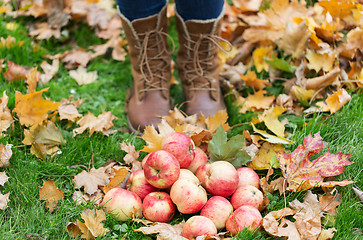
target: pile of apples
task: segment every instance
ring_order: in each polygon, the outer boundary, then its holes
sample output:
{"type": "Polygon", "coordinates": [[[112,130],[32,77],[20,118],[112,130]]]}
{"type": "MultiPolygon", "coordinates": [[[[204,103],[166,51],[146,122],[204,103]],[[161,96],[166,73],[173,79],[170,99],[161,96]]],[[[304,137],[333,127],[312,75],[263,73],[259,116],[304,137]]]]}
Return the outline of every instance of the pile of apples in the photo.
{"type": "Polygon", "coordinates": [[[118,220],[125,221],[133,217],[142,217],[155,222],[170,222],[177,211],[184,214],[199,214],[189,218],[184,225],[182,235],[189,240],[202,235],[214,236],[220,230],[226,228],[232,235],[236,235],[241,229],[247,228],[252,230],[260,227],[262,219],[260,212],[263,202],[263,195],[259,189],[259,178],[255,171],[247,167],[235,168],[231,163],[224,161],[208,162],[208,156],[204,151],[194,145],[190,137],[183,133],[175,132],[166,136],[162,142],[162,150],[155,151],[147,155],[142,162],[143,169],[133,172],[127,182],[127,189],[115,188],[107,192],[101,204],[106,210],[114,214],[118,220]]]}

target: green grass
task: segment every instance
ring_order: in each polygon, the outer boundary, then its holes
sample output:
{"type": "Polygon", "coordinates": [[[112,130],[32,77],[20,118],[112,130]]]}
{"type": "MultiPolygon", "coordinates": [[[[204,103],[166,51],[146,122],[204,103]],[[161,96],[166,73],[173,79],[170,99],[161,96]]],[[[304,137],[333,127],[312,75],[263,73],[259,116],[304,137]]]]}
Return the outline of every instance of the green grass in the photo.
{"type": "MultiPolygon", "coordinates": [[[[65,231],[67,223],[80,219],[80,214],[85,207],[93,208],[92,203],[78,207],[72,199],[74,188],[72,181],[73,177],[84,169],[78,165],[93,165],[97,168],[112,158],[121,162],[125,153],[120,149],[119,142],[129,141],[141,150],[144,141],[127,132],[121,130],[107,138],[101,134],[94,134],[90,138],[87,133],[72,138],[73,125],[70,129],[65,121],[57,122],[67,143],[61,146],[62,153],[53,159],[40,160],[30,153],[29,147],[22,144],[24,128],[16,121],[13,128],[9,129],[6,136],[0,140],[2,144],[10,143],[14,145],[13,154],[10,160],[11,167],[5,170],[10,178],[4,187],[0,187],[2,193],[10,192],[10,201],[6,210],[0,211],[0,239],[27,239],[26,235],[31,234],[36,239],[71,239],[65,231]],[[50,214],[43,201],[39,200],[39,188],[47,179],[53,179],[58,187],[64,191],[66,197],[58,203],[58,208],[50,214]]],[[[79,111],[83,115],[89,111],[96,115],[100,114],[103,110],[112,112],[118,119],[114,121],[115,129],[127,129],[125,110],[125,96],[132,83],[129,60],[119,62],[102,57],[90,61],[88,70],[97,70],[99,78],[96,82],[89,85],[80,86],[69,76],[68,71],[62,67],[52,81],[45,85],[39,85],[38,89],[51,87],[44,95],[56,101],[69,97],[73,88],[75,99],[86,98],[79,111]]],[[[363,93],[354,93],[351,101],[334,115],[320,114],[307,118],[290,115],[288,129],[295,144],[288,146],[288,151],[293,151],[307,135],[319,132],[332,152],[352,153],[352,160],[355,164],[348,166],[343,174],[337,178],[357,180],[356,185],[363,189],[362,169],[363,171],[363,93]]],[[[27,19],[18,19],[19,27],[16,31],[7,31],[4,24],[14,19],[0,17],[0,37],[14,36],[18,41],[24,41],[23,46],[9,49],[0,49],[0,58],[13,61],[18,64],[32,67],[37,66],[44,60],[43,55],[48,52],[54,54],[71,48],[71,41],[75,40],[82,47],[103,43],[85,24],[75,24],[69,27],[70,38],[60,43],[52,39],[38,43],[40,51],[33,52],[32,40],[28,38],[26,29],[21,23],[27,19]]],[[[337,188],[343,196],[334,227],[338,229],[334,239],[362,239],[363,235],[352,235],[353,231],[363,228],[363,207],[349,186],[337,188]]],[[[120,223],[108,215],[105,225],[111,230],[105,237],[97,239],[155,239],[132,230],[142,225],[131,222],[120,223]]],[[[9,108],[14,109],[15,91],[26,92],[26,85],[23,81],[10,83],[0,73],[0,90],[6,90],[9,100],[9,108]]],[[[226,99],[230,116],[229,123],[233,125],[250,121],[256,113],[239,114],[237,108],[231,104],[231,96],[226,99]]],[[[248,231],[242,231],[236,239],[268,239],[267,233],[259,232],[255,234],[248,231]]],[[[269,206],[268,211],[280,209],[284,206],[284,199],[275,193],[269,206]]],[[[171,92],[176,104],[183,103],[180,85],[173,87],[171,92]]],[[[252,130],[247,124],[233,129],[230,135],[240,134],[244,129],[252,130]]],[[[289,193],[286,200],[302,199],[303,193],[289,193]]],[[[175,23],[171,23],[171,36],[176,39],[175,23]]],[[[189,216],[178,215],[174,223],[189,216]]],[[[260,171],[261,176],[266,172],[260,171]]]]}

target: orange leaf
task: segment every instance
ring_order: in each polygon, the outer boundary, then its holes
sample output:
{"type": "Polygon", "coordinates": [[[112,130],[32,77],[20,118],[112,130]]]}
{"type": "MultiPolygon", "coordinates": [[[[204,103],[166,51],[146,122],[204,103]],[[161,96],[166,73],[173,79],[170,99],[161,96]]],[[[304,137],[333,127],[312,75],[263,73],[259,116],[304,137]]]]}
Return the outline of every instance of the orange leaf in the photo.
{"type": "Polygon", "coordinates": [[[249,71],[245,74],[247,75],[241,75],[241,79],[246,82],[247,85],[252,87],[258,90],[260,90],[266,87],[269,84],[265,81],[257,78],[256,73],[253,71],[249,71]]]}
{"type": "Polygon", "coordinates": [[[214,133],[219,126],[222,125],[223,128],[226,132],[230,127],[227,122],[228,118],[228,114],[227,114],[226,110],[220,110],[220,111],[216,113],[212,116],[207,117],[206,122],[207,127],[211,133],[214,133]]]}
{"type": "Polygon", "coordinates": [[[115,176],[114,176],[111,178],[109,183],[103,187],[103,191],[105,194],[110,190],[117,187],[121,187],[120,186],[119,184],[123,182],[128,174],[129,173],[128,168],[123,167],[119,169],[116,169],[115,172],[115,176]]]}
{"type": "Polygon", "coordinates": [[[43,186],[39,189],[39,196],[40,200],[45,200],[46,202],[46,206],[49,210],[52,213],[57,204],[59,200],[60,200],[64,198],[64,192],[56,187],[54,182],[55,181],[51,179],[47,180],[49,181],[43,182],[43,186]]]}
{"type": "Polygon", "coordinates": [[[7,65],[8,69],[7,70],[4,74],[5,79],[6,79],[10,82],[11,82],[24,79],[26,78],[27,71],[23,66],[15,64],[15,63],[11,61],[7,61],[7,65]]]}
{"type": "Polygon", "coordinates": [[[266,96],[265,98],[264,93],[267,91],[260,90],[255,93],[256,94],[250,95],[247,98],[239,97],[237,101],[237,105],[242,107],[240,110],[241,113],[245,113],[247,111],[254,111],[264,109],[268,109],[275,99],[275,97],[273,96],[266,96]]]}
{"type": "Polygon", "coordinates": [[[344,88],[342,88],[335,92],[327,98],[325,102],[320,102],[316,104],[321,107],[322,107],[322,111],[330,111],[331,114],[336,112],[341,108],[348,102],[351,100],[351,97],[344,88]]]}

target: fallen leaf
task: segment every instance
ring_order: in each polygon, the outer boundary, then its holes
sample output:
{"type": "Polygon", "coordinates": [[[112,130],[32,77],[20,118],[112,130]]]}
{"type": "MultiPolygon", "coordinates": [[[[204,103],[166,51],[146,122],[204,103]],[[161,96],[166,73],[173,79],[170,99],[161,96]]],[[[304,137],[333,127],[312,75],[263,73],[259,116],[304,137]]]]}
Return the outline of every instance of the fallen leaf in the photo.
{"type": "Polygon", "coordinates": [[[15,64],[15,63],[11,61],[7,61],[7,69],[5,73],[4,71],[4,78],[8,80],[10,82],[21,80],[22,80],[26,78],[27,71],[23,66],[15,64]]]}
{"type": "Polygon", "coordinates": [[[267,62],[265,60],[266,58],[270,58],[273,53],[273,48],[272,46],[268,46],[266,47],[260,47],[255,49],[252,55],[253,59],[254,66],[255,66],[258,73],[262,71],[263,70],[267,72],[268,72],[269,68],[269,66],[267,62]]]}
{"type": "Polygon", "coordinates": [[[35,93],[36,91],[37,84],[39,79],[38,70],[37,72],[37,67],[35,67],[33,68],[27,72],[26,77],[26,82],[28,86],[27,93],[35,93]]]}
{"type": "Polygon", "coordinates": [[[244,113],[247,111],[255,111],[264,109],[268,109],[275,99],[275,97],[273,96],[266,96],[265,98],[264,93],[267,91],[260,90],[251,95],[250,95],[246,98],[239,96],[236,104],[241,107],[240,112],[240,113],[244,113]]]}
{"type": "Polygon", "coordinates": [[[104,186],[109,183],[109,179],[107,174],[105,172],[105,168],[102,167],[98,169],[92,168],[88,173],[84,170],[80,173],[75,176],[73,180],[74,184],[75,184],[75,188],[79,189],[83,187],[84,187],[84,192],[91,195],[95,193],[97,190],[99,185],[100,186],[104,186]]]}
{"type": "Polygon", "coordinates": [[[330,51],[329,53],[322,53],[324,54],[317,53],[311,50],[308,50],[306,56],[309,62],[307,66],[310,69],[312,69],[318,72],[321,70],[325,71],[323,72],[328,72],[332,70],[335,61],[336,55],[334,51],[330,51]]]}
{"type": "Polygon", "coordinates": [[[342,88],[338,90],[331,95],[329,95],[327,99],[323,102],[318,102],[317,105],[318,106],[322,108],[322,111],[330,111],[331,115],[332,114],[336,112],[341,108],[348,102],[351,100],[351,97],[344,88],[342,88]]]}
{"type": "Polygon", "coordinates": [[[232,0],[233,6],[237,7],[241,12],[254,12],[259,11],[259,10],[262,0],[232,0]]]}
{"type": "Polygon", "coordinates": [[[280,116],[284,111],[285,113],[286,109],[282,107],[278,106],[276,106],[264,111],[262,114],[258,114],[258,118],[260,122],[264,122],[267,128],[278,136],[283,137],[285,136],[285,127],[283,123],[278,120],[278,116],[280,116]]]}
{"type": "Polygon", "coordinates": [[[338,80],[337,79],[341,72],[341,68],[337,67],[333,69],[333,70],[326,74],[325,75],[313,78],[303,79],[303,85],[305,88],[306,89],[311,89],[315,90],[319,89],[324,88],[330,85],[334,82],[338,80]]]}
{"type": "Polygon", "coordinates": [[[50,88],[46,88],[36,92],[23,95],[17,91],[15,93],[15,107],[12,112],[16,112],[18,116],[20,124],[23,125],[30,126],[40,124],[48,118],[48,112],[54,111],[59,107],[60,103],[47,100],[41,98],[43,92],[47,91],[50,88]]]}
{"type": "Polygon", "coordinates": [[[68,223],[67,226],[67,230],[68,234],[72,237],[76,237],[81,233],[82,233],[81,238],[89,239],[93,239],[99,236],[101,237],[105,235],[110,230],[106,228],[104,228],[104,224],[102,222],[106,220],[106,214],[101,210],[95,210],[86,209],[81,213],[81,217],[84,221],[84,223],[81,221],[77,219],[76,223],[68,223]],[[79,230],[76,229],[78,228],[79,230]]]}
{"type": "Polygon", "coordinates": [[[121,187],[120,186],[119,184],[123,182],[128,174],[129,173],[128,169],[129,168],[123,167],[122,168],[115,170],[115,175],[111,178],[109,183],[103,187],[103,191],[105,194],[110,190],[117,187],[121,187]]]}
{"type": "Polygon", "coordinates": [[[245,164],[252,159],[247,152],[243,148],[245,147],[244,140],[244,135],[236,135],[227,140],[227,134],[224,130],[222,126],[219,126],[216,131],[213,135],[212,140],[208,144],[208,150],[210,157],[210,161],[228,161],[237,168],[241,167],[241,166],[245,164]]]}
{"type": "Polygon", "coordinates": [[[110,129],[113,125],[112,121],[117,118],[117,117],[113,115],[109,110],[108,112],[104,112],[98,116],[96,117],[91,113],[90,112],[79,120],[78,119],[77,124],[81,126],[80,127],[73,130],[73,136],[75,136],[79,134],[82,134],[85,130],[89,129],[89,136],[90,136],[95,132],[102,133],[107,136],[117,131],[115,130],[110,130],[110,129]]]}
{"type": "Polygon", "coordinates": [[[102,29],[101,31],[97,32],[97,36],[100,38],[107,39],[109,39],[115,36],[119,36],[121,32],[122,27],[121,18],[117,16],[118,17],[115,17],[110,20],[106,29],[102,29]]]}
{"type": "Polygon", "coordinates": [[[0,172],[0,185],[3,186],[4,186],[4,185],[8,180],[9,178],[6,174],[6,172],[0,172]]]}
{"type": "Polygon", "coordinates": [[[319,198],[319,202],[321,206],[321,210],[331,215],[335,215],[337,210],[337,206],[341,203],[341,194],[335,193],[337,194],[331,194],[330,192],[325,195],[321,195],[319,198]]]}
{"type": "Polygon", "coordinates": [[[59,67],[59,59],[56,59],[52,61],[52,64],[49,64],[45,61],[42,62],[40,66],[44,72],[44,73],[40,75],[40,82],[43,84],[45,84],[49,82],[55,75],[58,71],[59,67]]]}
{"type": "Polygon", "coordinates": [[[340,152],[336,154],[329,153],[329,151],[311,162],[309,159],[312,155],[319,153],[324,148],[324,144],[319,133],[315,133],[314,138],[310,135],[304,139],[303,144],[298,146],[292,153],[278,152],[276,156],[280,163],[280,168],[282,171],[283,177],[279,177],[286,180],[282,181],[288,185],[283,189],[296,192],[306,190],[315,187],[330,187],[338,185],[343,186],[354,183],[352,181],[345,180],[340,182],[332,181],[323,182],[324,177],[330,177],[338,175],[342,173],[347,165],[353,164],[354,163],[349,161],[351,154],[344,154],[340,152]]]}
{"type": "Polygon", "coordinates": [[[320,234],[318,238],[318,240],[326,240],[331,239],[333,238],[335,233],[337,230],[334,228],[330,228],[328,229],[322,229],[320,234]]]}
{"type": "Polygon", "coordinates": [[[60,116],[60,120],[64,120],[65,119],[71,122],[75,122],[76,121],[83,116],[78,112],[77,107],[79,107],[83,100],[70,102],[70,99],[63,99],[62,98],[61,103],[58,108],[59,116],[60,116]]]}
{"type": "Polygon", "coordinates": [[[134,230],[137,231],[141,232],[144,234],[158,234],[157,239],[160,240],[171,240],[169,239],[178,240],[188,240],[182,236],[182,231],[185,223],[183,220],[183,222],[173,225],[172,225],[165,223],[157,223],[151,226],[146,227],[142,227],[134,230]]]}
{"type": "Polygon", "coordinates": [[[256,73],[253,71],[249,71],[245,74],[247,75],[241,75],[241,79],[249,86],[253,87],[255,89],[260,90],[264,88],[268,85],[268,82],[264,81],[265,80],[258,79],[256,73]]]}
{"type": "Polygon", "coordinates": [[[226,131],[230,129],[230,127],[227,121],[228,119],[228,115],[226,110],[224,109],[225,110],[221,110],[210,117],[209,115],[205,121],[208,129],[211,133],[214,133],[218,127],[222,125],[222,128],[226,131]]]}
{"type": "Polygon", "coordinates": [[[290,90],[290,94],[296,98],[296,99],[301,100],[308,101],[313,97],[316,92],[315,90],[307,90],[304,88],[299,86],[293,85],[290,90]]]}
{"type": "Polygon", "coordinates": [[[268,133],[266,131],[257,129],[253,123],[251,123],[252,126],[254,131],[259,134],[263,136],[265,138],[260,138],[268,142],[275,144],[292,144],[293,142],[291,140],[284,138],[280,136],[275,136],[268,133]]]}
{"type": "Polygon", "coordinates": [[[39,196],[40,200],[45,200],[46,202],[46,207],[50,210],[48,211],[53,212],[54,209],[57,205],[58,201],[64,198],[64,192],[56,187],[55,184],[54,180],[50,179],[48,181],[44,182],[43,181],[43,185],[39,190],[39,196]]]}
{"type": "Polygon", "coordinates": [[[280,144],[271,144],[267,142],[265,142],[252,160],[252,161],[247,164],[247,166],[255,170],[261,170],[268,169],[272,167],[274,168],[278,168],[279,167],[279,163],[276,157],[276,155],[278,151],[282,151],[284,150],[284,146],[280,144]]]}
{"type": "Polygon", "coordinates": [[[78,70],[71,70],[69,73],[72,78],[75,79],[78,84],[81,85],[89,84],[97,80],[98,74],[97,76],[97,71],[87,72],[87,70],[83,67],[81,66],[76,69],[78,70]]]}
{"type": "Polygon", "coordinates": [[[145,152],[150,153],[157,150],[160,150],[162,141],[165,136],[175,131],[174,130],[174,129],[170,127],[170,125],[165,121],[167,120],[162,119],[161,123],[158,124],[158,130],[159,131],[155,130],[154,126],[146,126],[143,134],[141,137],[146,143],[147,144],[141,151],[145,152]]]}
{"type": "Polygon", "coordinates": [[[107,29],[109,23],[111,19],[110,16],[104,8],[103,8],[98,4],[89,4],[87,8],[88,13],[87,14],[87,22],[90,27],[98,27],[102,29],[107,29]]]}
{"type": "Polygon", "coordinates": [[[0,168],[8,168],[10,164],[9,159],[11,158],[12,154],[11,145],[3,145],[1,142],[0,144],[0,168]]]}
{"type": "Polygon", "coordinates": [[[9,201],[9,198],[10,192],[4,195],[0,193],[0,209],[3,210],[7,208],[7,205],[9,201]]]}
{"type": "Polygon", "coordinates": [[[35,37],[39,40],[48,39],[49,39],[52,37],[59,39],[61,35],[60,28],[51,28],[47,22],[42,22],[40,23],[35,23],[35,29],[29,32],[29,35],[35,37]]]}
{"type": "Polygon", "coordinates": [[[93,53],[84,51],[83,49],[74,49],[64,54],[66,55],[62,56],[62,62],[66,64],[65,67],[68,69],[73,69],[78,67],[79,66],[86,67],[88,63],[92,58],[93,53]]]}
{"type": "Polygon", "coordinates": [[[8,96],[6,95],[6,91],[4,91],[3,94],[2,98],[0,100],[0,134],[5,131],[9,128],[13,120],[10,110],[7,106],[8,102],[8,96]]]}

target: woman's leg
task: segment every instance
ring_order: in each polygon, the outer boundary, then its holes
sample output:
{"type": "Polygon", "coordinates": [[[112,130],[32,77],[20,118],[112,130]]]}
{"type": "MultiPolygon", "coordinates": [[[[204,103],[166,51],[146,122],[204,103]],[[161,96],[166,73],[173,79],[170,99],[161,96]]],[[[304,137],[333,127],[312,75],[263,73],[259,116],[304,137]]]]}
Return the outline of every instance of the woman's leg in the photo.
{"type": "Polygon", "coordinates": [[[117,4],[121,13],[129,20],[132,21],[136,19],[143,18],[159,13],[166,3],[166,0],[117,0],[117,4]]]}
{"type": "Polygon", "coordinates": [[[224,0],[175,0],[176,5],[176,9],[179,15],[182,17],[184,21],[191,20],[203,20],[214,19],[218,17],[221,13],[223,9],[224,4],[224,0]]]}

